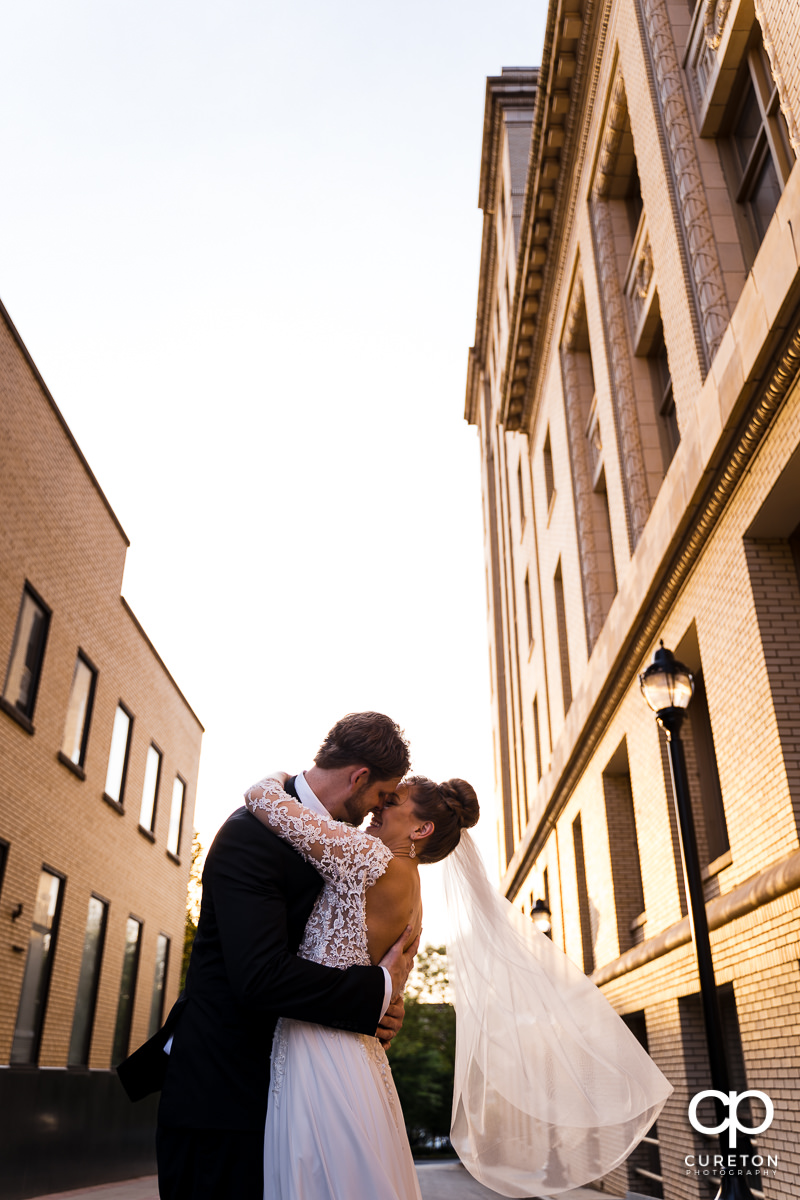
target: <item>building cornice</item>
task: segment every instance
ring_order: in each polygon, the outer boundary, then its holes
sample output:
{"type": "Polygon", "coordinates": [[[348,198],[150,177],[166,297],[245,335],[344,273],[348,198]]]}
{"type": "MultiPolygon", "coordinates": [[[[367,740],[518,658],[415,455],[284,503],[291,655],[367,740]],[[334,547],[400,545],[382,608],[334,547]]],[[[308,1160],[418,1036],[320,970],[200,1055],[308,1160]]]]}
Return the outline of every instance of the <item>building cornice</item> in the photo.
{"type": "MultiPolygon", "coordinates": [[[[521,228],[517,276],[510,323],[510,334],[503,376],[499,420],[508,429],[527,429],[531,426],[538,366],[543,360],[545,342],[553,315],[551,302],[560,276],[565,243],[564,232],[571,223],[576,198],[572,183],[581,154],[576,153],[589,86],[596,86],[598,55],[591,53],[599,5],[596,0],[586,0],[582,9],[579,0],[552,0],[548,12],[521,228]]],[[[610,0],[605,0],[603,30],[606,26],[610,0]]]]}
{"type": "Polygon", "coordinates": [[[536,100],[539,69],[522,68],[504,68],[502,75],[487,78],[479,187],[479,207],[484,213],[480,259],[475,341],[469,352],[465,409],[465,418],[470,423],[475,424],[477,408],[477,390],[481,366],[485,365],[489,333],[491,327],[492,287],[497,249],[495,230],[497,191],[503,143],[503,114],[509,110],[533,110],[536,100]]]}

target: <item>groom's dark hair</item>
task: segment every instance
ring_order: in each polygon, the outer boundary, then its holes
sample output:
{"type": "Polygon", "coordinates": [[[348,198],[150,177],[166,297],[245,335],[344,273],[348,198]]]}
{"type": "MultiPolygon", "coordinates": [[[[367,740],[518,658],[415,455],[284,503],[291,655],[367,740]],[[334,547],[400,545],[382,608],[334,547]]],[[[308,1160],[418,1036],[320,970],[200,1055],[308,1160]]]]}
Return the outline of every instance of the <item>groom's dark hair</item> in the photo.
{"type": "Polygon", "coordinates": [[[400,727],[386,715],[375,712],[350,713],[337,722],[326,736],[314,760],[316,767],[323,769],[333,769],[349,766],[367,766],[372,780],[385,780],[403,776],[407,773],[410,763],[408,744],[400,727]]]}

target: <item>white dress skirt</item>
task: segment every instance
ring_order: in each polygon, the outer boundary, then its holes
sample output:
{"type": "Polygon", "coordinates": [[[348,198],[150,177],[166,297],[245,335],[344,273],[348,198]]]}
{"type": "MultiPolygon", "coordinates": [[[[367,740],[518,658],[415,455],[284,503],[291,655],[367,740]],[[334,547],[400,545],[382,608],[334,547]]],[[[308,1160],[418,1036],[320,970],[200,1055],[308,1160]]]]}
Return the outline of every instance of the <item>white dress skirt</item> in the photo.
{"type": "MultiPolygon", "coordinates": [[[[270,1089],[264,1143],[264,1200],[422,1200],[399,1101],[385,1052],[375,1037],[281,1017],[273,1040],[270,1089]]],[[[325,883],[308,920],[298,956],[338,968],[370,964],[367,942],[366,892],[387,869],[392,853],[378,838],[308,809],[282,790],[275,780],[267,779],[249,789],[245,797],[249,810],[262,810],[271,829],[307,859],[321,874],[325,883]]]]}
{"type": "Polygon", "coordinates": [[[282,1018],[276,1031],[272,1061],[272,1080],[265,1134],[264,1163],[264,1200],[420,1200],[419,1187],[396,1089],[384,1050],[374,1037],[282,1018]]]}

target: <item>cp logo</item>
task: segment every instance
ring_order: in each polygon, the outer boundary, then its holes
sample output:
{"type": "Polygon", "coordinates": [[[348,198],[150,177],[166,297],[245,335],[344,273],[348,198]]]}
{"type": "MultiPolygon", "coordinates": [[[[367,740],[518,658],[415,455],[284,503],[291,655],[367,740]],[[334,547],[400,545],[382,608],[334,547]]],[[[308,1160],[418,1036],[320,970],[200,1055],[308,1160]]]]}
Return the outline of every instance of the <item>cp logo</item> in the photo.
{"type": "Polygon", "coordinates": [[[695,1094],[689,1106],[688,1114],[691,1125],[699,1132],[709,1134],[717,1134],[729,1128],[729,1149],[737,1149],[737,1131],[755,1135],[764,1132],[772,1123],[774,1116],[774,1106],[771,1100],[765,1093],[755,1090],[749,1090],[742,1093],[732,1092],[727,1094],[717,1090],[711,1089],[695,1094]],[[708,1097],[716,1098],[728,1107],[730,1115],[717,1126],[710,1127],[701,1124],[697,1116],[697,1109],[701,1101],[708,1097]],[[741,1102],[748,1097],[755,1097],[764,1105],[766,1112],[765,1119],[760,1125],[750,1128],[741,1124],[738,1119],[738,1109],[741,1102]]]}

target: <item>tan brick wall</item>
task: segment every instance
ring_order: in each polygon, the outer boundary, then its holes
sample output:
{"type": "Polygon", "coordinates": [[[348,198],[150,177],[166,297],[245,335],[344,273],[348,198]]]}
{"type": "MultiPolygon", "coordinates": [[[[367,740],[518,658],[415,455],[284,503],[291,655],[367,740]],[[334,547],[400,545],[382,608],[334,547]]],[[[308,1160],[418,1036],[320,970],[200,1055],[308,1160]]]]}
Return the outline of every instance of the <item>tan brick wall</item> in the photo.
{"type": "Polygon", "coordinates": [[[90,1066],[108,1068],[117,1008],[126,918],[131,914],[144,921],[131,1039],[132,1048],[147,1036],[157,936],[164,932],[171,942],[165,1008],[177,997],[201,732],[199,723],[119,597],[126,545],[122,534],[6,324],[0,320],[0,505],[4,514],[0,527],[0,669],[5,673],[24,584],[27,579],[53,610],[31,734],[0,710],[0,836],[11,845],[0,903],[0,956],[5,962],[0,1000],[0,1064],[9,1060],[38,877],[44,863],[67,878],[39,1062],[60,1067],[66,1063],[90,893],[95,893],[110,903],[90,1066]],[[58,761],[75,658],[80,646],[99,670],[83,780],[58,761]],[[135,716],[122,815],[102,800],[115,710],[120,698],[135,716]],[[138,821],[146,752],[151,740],[164,752],[153,843],[138,831],[138,821]],[[167,857],[166,842],[173,780],[178,772],[187,782],[179,864],[167,857]],[[21,902],[23,914],[12,924],[9,911],[21,902]]]}

